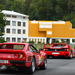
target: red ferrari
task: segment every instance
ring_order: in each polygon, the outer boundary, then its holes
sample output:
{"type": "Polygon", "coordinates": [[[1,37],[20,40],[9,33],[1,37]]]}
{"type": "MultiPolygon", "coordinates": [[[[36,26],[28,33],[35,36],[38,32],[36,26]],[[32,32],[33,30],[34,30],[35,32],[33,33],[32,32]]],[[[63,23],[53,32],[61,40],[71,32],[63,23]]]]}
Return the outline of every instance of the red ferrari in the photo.
{"type": "Polygon", "coordinates": [[[69,57],[70,58],[75,57],[75,50],[71,48],[68,44],[58,43],[54,43],[56,44],[46,44],[44,45],[43,50],[47,55],[48,59],[50,57],[56,57],[60,56],[69,57]]]}
{"type": "Polygon", "coordinates": [[[30,74],[34,73],[35,69],[35,68],[40,67],[40,69],[46,69],[47,67],[47,57],[45,52],[37,50],[33,45],[26,43],[1,43],[0,46],[0,67],[1,65],[0,69],[10,69],[14,67],[18,69],[18,70],[22,70],[26,72],[24,73],[30,73],[30,74]]]}

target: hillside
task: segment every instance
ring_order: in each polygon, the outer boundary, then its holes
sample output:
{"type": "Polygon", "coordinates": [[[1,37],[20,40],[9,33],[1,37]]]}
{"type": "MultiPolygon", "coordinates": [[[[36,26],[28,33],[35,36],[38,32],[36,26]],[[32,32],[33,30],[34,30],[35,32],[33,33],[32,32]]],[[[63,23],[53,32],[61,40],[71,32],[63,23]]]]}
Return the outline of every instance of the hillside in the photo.
{"type": "Polygon", "coordinates": [[[0,4],[3,5],[4,9],[7,10],[14,10],[14,11],[28,15],[29,15],[29,19],[32,20],[51,20],[56,21],[60,20],[69,21],[73,24],[73,28],[75,28],[75,0],[63,0],[65,1],[61,0],[0,0],[0,4]]]}

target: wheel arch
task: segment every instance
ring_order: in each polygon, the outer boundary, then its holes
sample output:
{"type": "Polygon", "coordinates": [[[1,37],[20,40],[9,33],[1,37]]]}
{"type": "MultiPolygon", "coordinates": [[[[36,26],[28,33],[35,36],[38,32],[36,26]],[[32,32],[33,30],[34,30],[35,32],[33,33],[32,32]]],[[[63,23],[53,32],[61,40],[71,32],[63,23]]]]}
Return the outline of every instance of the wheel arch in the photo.
{"type": "Polygon", "coordinates": [[[71,49],[71,54],[73,52],[71,49]]]}
{"type": "Polygon", "coordinates": [[[36,59],[34,54],[33,57],[36,63],[36,59]]]}

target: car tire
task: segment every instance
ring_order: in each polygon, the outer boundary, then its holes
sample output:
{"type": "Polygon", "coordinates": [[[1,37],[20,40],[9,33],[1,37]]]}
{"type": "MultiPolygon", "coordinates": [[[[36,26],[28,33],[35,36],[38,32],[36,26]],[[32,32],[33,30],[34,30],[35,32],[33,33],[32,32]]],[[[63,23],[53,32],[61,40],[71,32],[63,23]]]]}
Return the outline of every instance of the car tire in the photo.
{"type": "Polygon", "coordinates": [[[50,57],[48,54],[47,58],[49,59],[50,57]]]}
{"type": "Polygon", "coordinates": [[[72,52],[70,52],[70,57],[68,58],[72,59],[72,52]]]}
{"type": "Polygon", "coordinates": [[[25,68],[25,73],[28,74],[33,74],[35,70],[35,60],[33,56],[32,60],[31,65],[29,68],[25,68]]]}
{"type": "Polygon", "coordinates": [[[44,62],[42,66],[39,68],[45,70],[47,67],[47,57],[45,56],[44,62]]]}

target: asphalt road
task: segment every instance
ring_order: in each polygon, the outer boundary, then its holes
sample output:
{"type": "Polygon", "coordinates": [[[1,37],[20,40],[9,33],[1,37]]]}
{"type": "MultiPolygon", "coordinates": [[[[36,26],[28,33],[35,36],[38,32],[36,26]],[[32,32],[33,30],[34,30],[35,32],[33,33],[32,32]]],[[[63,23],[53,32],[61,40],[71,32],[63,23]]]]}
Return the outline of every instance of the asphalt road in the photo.
{"type": "MultiPolygon", "coordinates": [[[[54,58],[46,60],[48,61],[47,69],[45,70],[40,70],[39,68],[37,69],[36,70],[33,75],[75,75],[75,58],[71,59],[59,58],[54,58]]],[[[11,71],[0,71],[0,75],[28,75],[21,72],[13,70],[9,70],[11,71]]]]}

